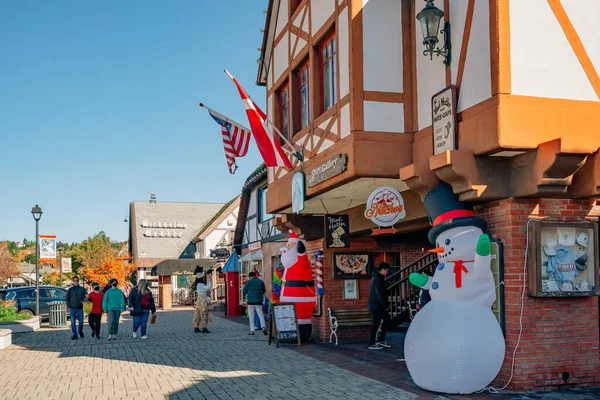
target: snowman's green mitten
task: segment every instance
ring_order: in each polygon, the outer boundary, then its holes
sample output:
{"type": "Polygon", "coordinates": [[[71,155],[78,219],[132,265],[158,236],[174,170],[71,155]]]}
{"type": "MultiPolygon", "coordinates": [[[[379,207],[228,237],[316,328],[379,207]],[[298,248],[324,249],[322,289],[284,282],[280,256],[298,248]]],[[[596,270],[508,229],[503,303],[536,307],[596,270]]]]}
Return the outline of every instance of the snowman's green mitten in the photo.
{"type": "Polygon", "coordinates": [[[424,274],[416,273],[411,273],[409,276],[409,281],[414,285],[421,288],[422,287],[426,285],[428,281],[428,276],[424,274]]]}
{"type": "Polygon", "coordinates": [[[476,249],[476,254],[480,256],[487,256],[491,254],[491,245],[489,237],[487,234],[482,234],[479,238],[476,249]]]}

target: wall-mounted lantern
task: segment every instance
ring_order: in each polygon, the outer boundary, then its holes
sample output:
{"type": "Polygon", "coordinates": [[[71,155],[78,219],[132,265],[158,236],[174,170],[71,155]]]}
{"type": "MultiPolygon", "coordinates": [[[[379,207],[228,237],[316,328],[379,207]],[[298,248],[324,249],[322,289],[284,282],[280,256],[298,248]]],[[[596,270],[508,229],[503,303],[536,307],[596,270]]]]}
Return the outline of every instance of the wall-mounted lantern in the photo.
{"type": "Polygon", "coordinates": [[[423,43],[426,48],[423,52],[424,55],[430,55],[430,60],[432,60],[434,54],[444,57],[444,65],[450,65],[451,59],[450,22],[445,22],[443,30],[439,31],[440,22],[444,15],[443,11],[434,6],[434,0],[426,0],[427,3],[424,9],[419,12],[416,17],[420,23],[424,40],[423,43]],[[444,45],[441,49],[435,47],[439,41],[438,36],[438,31],[444,35],[444,45]]]}

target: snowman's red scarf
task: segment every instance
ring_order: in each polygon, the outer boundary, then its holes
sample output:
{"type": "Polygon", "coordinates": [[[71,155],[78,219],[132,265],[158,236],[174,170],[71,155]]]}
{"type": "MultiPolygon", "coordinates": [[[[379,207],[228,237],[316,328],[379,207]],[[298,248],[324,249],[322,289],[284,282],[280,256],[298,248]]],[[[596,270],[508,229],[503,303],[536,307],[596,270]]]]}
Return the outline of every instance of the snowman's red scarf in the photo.
{"type": "Polygon", "coordinates": [[[461,288],[462,286],[462,273],[470,273],[464,265],[464,263],[474,262],[474,260],[465,261],[461,260],[455,260],[457,261],[453,261],[454,265],[455,282],[456,288],[461,288]]]}

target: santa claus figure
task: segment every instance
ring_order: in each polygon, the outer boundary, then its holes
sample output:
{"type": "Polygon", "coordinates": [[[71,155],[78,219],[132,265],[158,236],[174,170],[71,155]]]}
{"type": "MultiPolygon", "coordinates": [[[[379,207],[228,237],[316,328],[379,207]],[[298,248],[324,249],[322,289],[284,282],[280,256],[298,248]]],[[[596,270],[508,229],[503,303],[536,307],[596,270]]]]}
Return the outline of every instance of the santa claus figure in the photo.
{"type": "Polygon", "coordinates": [[[312,269],[307,254],[305,242],[299,239],[295,232],[290,230],[290,236],[286,245],[282,250],[281,262],[285,270],[283,276],[280,300],[283,303],[294,303],[300,331],[301,341],[306,341],[310,339],[312,328],[312,314],[317,301],[312,269]]]}

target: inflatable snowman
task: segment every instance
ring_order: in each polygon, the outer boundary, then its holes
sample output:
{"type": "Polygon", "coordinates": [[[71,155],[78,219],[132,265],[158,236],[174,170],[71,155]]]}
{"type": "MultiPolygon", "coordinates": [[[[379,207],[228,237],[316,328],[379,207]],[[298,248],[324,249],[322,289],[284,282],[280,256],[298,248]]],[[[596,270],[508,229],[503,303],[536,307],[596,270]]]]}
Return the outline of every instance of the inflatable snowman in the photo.
{"type": "Polygon", "coordinates": [[[409,278],[411,283],[429,291],[431,299],[416,315],[409,328],[405,341],[405,358],[410,375],[416,384],[425,390],[453,394],[468,394],[482,389],[491,383],[498,373],[504,360],[505,344],[501,328],[491,309],[496,297],[495,285],[490,266],[491,260],[491,245],[485,220],[475,217],[473,212],[465,209],[449,185],[444,183],[431,190],[425,198],[424,204],[432,222],[429,239],[437,247],[432,251],[438,253],[439,264],[432,278],[424,274],[412,273],[409,278]]]}

